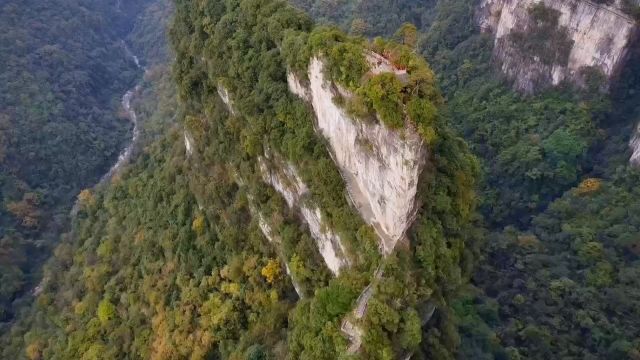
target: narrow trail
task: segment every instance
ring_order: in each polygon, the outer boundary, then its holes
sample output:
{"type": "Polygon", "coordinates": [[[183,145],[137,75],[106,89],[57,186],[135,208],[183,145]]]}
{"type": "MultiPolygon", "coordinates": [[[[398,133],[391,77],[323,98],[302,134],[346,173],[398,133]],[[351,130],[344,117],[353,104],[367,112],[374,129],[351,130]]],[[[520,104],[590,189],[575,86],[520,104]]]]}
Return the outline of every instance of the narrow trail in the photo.
{"type": "Polygon", "coordinates": [[[363,290],[356,301],[355,308],[352,310],[351,315],[344,319],[341,326],[341,331],[346,335],[350,342],[348,349],[349,354],[353,354],[360,350],[362,343],[362,339],[365,334],[357,322],[363,318],[366,312],[370,300],[374,294],[374,285],[380,280],[384,274],[384,270],[381,263],[377,268],[374,273],[371,283],[363,290]]]}

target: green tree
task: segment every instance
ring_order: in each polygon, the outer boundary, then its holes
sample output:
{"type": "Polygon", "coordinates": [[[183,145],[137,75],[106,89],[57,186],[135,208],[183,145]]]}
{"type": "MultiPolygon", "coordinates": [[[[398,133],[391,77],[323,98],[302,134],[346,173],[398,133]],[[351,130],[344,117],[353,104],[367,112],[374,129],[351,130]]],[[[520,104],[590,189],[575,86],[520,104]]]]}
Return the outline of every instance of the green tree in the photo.
{"type": "Polygon", "coordinates": [[[104,299],[98,304],[97,315],[101,323],[105,324],[112,320],[116,318],[116,306],[107,299],[104,299]]]}

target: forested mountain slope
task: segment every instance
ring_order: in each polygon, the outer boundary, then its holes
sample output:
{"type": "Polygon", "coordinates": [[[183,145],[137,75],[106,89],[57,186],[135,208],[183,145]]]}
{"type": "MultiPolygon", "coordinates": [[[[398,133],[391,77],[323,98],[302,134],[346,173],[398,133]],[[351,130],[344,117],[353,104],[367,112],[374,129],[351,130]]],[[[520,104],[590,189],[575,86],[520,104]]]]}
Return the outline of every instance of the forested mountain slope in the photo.
{"type": "MultiPolygon", "coordinates": [[[[581,90],[564,86],[525,98],[510,90],[510,83],[500,80],[499,69],[491,62],[492,38],[480,33],[473,20],[477,9],[471,1],[438,1],[430,21],[422,23],[418,35],[421,50],[439,77],[455,126],[461,130],[472,149],[481,159],[484,178],[480,200],[489,234],[479,251],[481,256],[471,289],[454,306],[461,325],[462,343],[459,358],[577,358],[634,358],[638,356],[637,330],[638,322],[636,286],[632,279],[638,265],[637,242],[640,235],[635,214],[638,170],[628,166],[628,144],[640,115],[638,104],[638,46],[631,47],[625,68],[608,93],[601,92],[597,79],[581,90]]],[[[386,19],[393,22],[403,6],[398,4],[386,19]]],[[[332,20],[349,25],[339,10],[332,20]]],[[[324,7],[321,0],[305,7],[324,7]]],[[[339,3],[344,6],[358,4],[354,1],[339,3]]]]}
{"type": "Polygon", "coordinates": [[[434,2],[359,0],[324,1],[232,0],[176,0],[170,35],[175,55],[165,49],[159,32],[172,8],[166,1],[150,2],[133,27],[130,43],[149,65],[134,105],[143,125],[143,139],[136,161],[108,184],[83,193],[72,225],[47,263],[41,292],[0,339],[1,357],[15,359],[456,359],[634,359],[640,357],[637,279],[640,231],[638,191],[639,171],[628,165],[630,136],[640,114],[639,50],[635,46],[620,78],[607,91],[596,75],[580,86],[566,84],[526,97],[514,92],[492,59],[493,37],[481,33],[474,19],[478,4],[469,0],[441,0],[434,2]]]}
{"type": "MultiPolygon", "coordinates": [[[[474,200],[471,188],[475,162],[459,139],[451,134],[445,118],[436,114],[441,102],[432,73],[425,62],[413,54],[410,43],[396,44],[379,39],[372,42],[350,37],[333,28],[313,27],[306,17],[280,2],[240,1],[224,4],[209,2],[207,7],[199,8],[188,2],[180,3],[172,35],[177,45],[176,73],[181,97],[186,103],[186,128],[195,141],[194,168],[202,174],[196,184],[203,197],[213,190],[207,179],[229,176],[247,196],[249,210],[255,206],[254,216],[282,237],[282,261],[291,268],[293,279],[305,279],[303,299],[296,304],[287,327],[289,356],[296,358],[335,358],[348,353],[367,358],[401,357],[404,353],[450,355],[455,346],[456,336],[451,330],[447,301],[464,278],[464,264],[468,259],[464,247],[474,200]],[[406,241],[387,257],[381,257],[377,246],[379,231],[367,224],[348,199],[349,190],[331,152],[336,150],[330,136],[313,128],[323,126],[322,110],[327,110],[333,100],[354,118],[340,117],[349,122],[375,122],[406,133],[405,126],[417,128],[429,150],[419,188],[420,210],[406,241]],[[317,78],[321,73],[329,79],[323,86],[343,88],[341,100],[338,94],[319,110],[315,101],[312,109],[288,90],[305,86],[289,80],[288,69],[312,89],[319,90],[317,78]],[[403,84],[391,73],[374,74],[364,56],[369,52],[387,55],[398,67],[406,69],[409,80],[403,84]],[[370,282],[376,291],[364,315],[349,315],[370,282]],[[327,240],[323,233],[331,233],[340,265],[335,267],[324,249],[327,240]],[[290,236],[298,214],[308,226],[311,237],[290,236]],[[315,277],[314,270],[323,267],[322,260],[337,277],[315,277]],[[313,71],[319,62],[325,63],[326,72],[313,71]],[[430,325],[420,332],[420,317],[430,325]],[[316,221],[321,223],[321,231],[314,231],[316,221]],[[214,163],[221,156],[224,166],[214,163]],[[406,104],[408,116],[403,113],[406,104]]],[[[384,148],[360,138],[371,153],[384,157],[384,148]]],[[[224,221],[226,217],[216,214],[206,218],[224,221]]],[[[201,203],[206,212],[208,201],[201,203]]]]}
{"type": "Polygon", "coordinates": [[[449,130],[446,117],[438,113],[442,102],[427,64],[411,52],[411,42],[363,41],[331,28],[314,28],[309,19],[283,2],[246,0],[226,2],[178,2],[172,33],[176,54],[175,70],[186,133],[178,135],[174,130],[146,149],[137,163],[109,186],[83,197],[75,224],[48,265],[44,289],[33,308],[4,340],[4,356],[43,358],[327,358],[384,358],[405,356],[451,358],[458,343],[449,302],[468,275],[464,270],[471,257],[464,244],[474,233],[470,225],[474,214],[473,176],[477,165],[462,141],[449,130]],[[346,187],[321,135],[314,132],[311,107],[288,90],[287,70],[296,71],[302,79],[314,56],[322,57],[330,73],[330,81],[360,95],[343,100],[357,112],[347,121],[372,121],[396,131],[414,127],[429,151],[418,183],[416,222],[391,254],[381,254],[378,235],[348,202],[346,187]],[[263,163],[277,175],[280,160],[292,165],[309,188],[300,208],[316,206],[324,224],[318,233],[260,174],[263,163]],[[333,231],[344,243],[345,267],[333,276],[317,242],[325,231],[333,231]],[[365,58],[369,51],[386,55],[409,75],[406,81],[389,74],[370,74],[365,58]],[[351,316],[360,293],[368,294],[364,314],[351,316]],[[348,339],[345,322],[357,329],[358,339],[348,339]]]}
{"type": "Polygon", "coordinates": [[[118,8],[114,2],[75,0],[50,1],[2,1],[0,13],[0,323],[11,319],[11,302],[37,284],[41,262],[50,255],[62,230],[68,226],[68,215],[75,198],[80,190],[95,183],[112,164],[126,141],[129,122],[118,114],[121,95],[141,75],[121,42],[133,26],[133,20],[146,1],[129,1],[118,8]]]}

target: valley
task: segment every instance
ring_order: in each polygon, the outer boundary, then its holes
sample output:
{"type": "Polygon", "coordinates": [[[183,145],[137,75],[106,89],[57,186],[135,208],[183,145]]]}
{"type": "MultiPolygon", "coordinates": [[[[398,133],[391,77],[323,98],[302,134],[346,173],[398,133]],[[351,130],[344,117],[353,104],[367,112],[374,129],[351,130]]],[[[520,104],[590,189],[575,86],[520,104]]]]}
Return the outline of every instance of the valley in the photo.
{"type": "Polygon", "coordinates": [[[0,114],[0,359],[330,359],[639,359],[640,211],[637,126],[640,122],[640,5],[633,0],[614,1],[442,0],[425,1],[219,0],[56,1],[45,5],[32,1],[3,3],[0,73],[4,83],[0,114]],[[41,36],[37,31],[48,25],[54,30],[41,36]],[[38,20],[27,10],[38,9],[38,20]]]}

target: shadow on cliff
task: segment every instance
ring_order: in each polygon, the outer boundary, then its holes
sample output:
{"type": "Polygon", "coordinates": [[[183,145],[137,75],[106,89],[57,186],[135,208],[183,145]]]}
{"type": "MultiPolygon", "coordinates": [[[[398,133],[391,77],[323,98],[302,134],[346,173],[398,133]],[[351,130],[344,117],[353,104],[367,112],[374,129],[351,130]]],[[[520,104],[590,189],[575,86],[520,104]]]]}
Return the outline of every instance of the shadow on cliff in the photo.
{"type": "Polygon", "coordinates": [[[640,119],[640,37],[638,37],[631,47],[626,65],[611,88],[611,111],[602,118],[599,125],[605,132],[605,139],[600,146],[593,148],[590,152],[592,157],[593,171],[593,176],[605,177],[619,166],[627,164],[631,153],[628,144],[630,139],[633,134],[640,119]]]}

